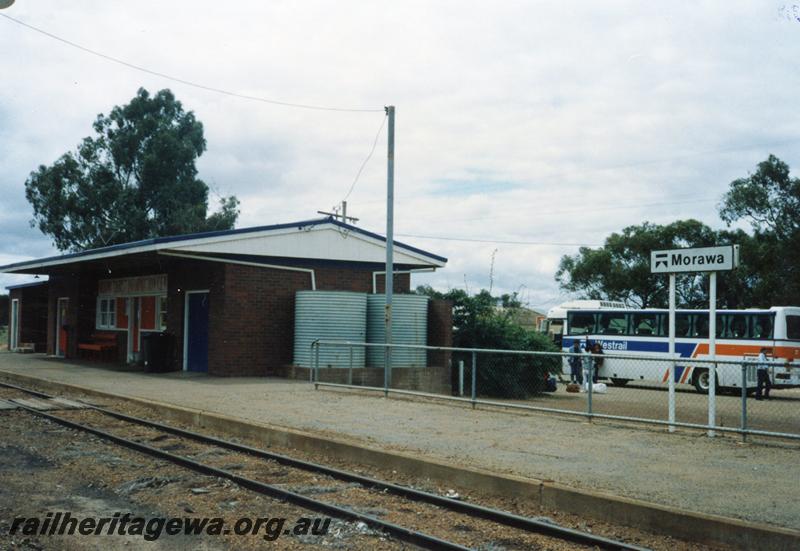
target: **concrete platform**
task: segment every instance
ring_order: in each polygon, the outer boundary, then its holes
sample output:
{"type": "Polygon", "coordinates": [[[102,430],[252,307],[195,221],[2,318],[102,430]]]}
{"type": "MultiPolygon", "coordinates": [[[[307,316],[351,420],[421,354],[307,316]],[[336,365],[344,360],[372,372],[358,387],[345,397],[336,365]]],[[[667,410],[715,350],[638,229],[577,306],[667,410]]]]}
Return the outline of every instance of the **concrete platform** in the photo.
{"type": "MultiPolygon", "coordinates": [[[[504,484],[508,493],[516,485],[519,493],[558,507],[560,500],[574,509],[584,507],[588,515],[612,502],[612,496],[620,496],[616,503],[635,518],[652,503],[647,518],[670,517],[669,523],[690,522],[729,531],[736,523],[720,524],[715,515],[792,530],[776,530],[795,538],[800,521],[800,505],[795,475],[800,449],[773,444],[742,444],[734,437],[707,438],[688,431],[670,435],[658,429],[589,422],[540,414],[472,409],[462,406],[335,391],[317,391],[307,383],[277,379],[251,378],[214,378],[200,375],[176,373],[158,375],[107,370],[31,355],[0,354],[0,373],[23,375],[173,406],[219,427],[225,418],[231,428],[260,425],[296,445],[315,437],[329,440],[331,449],[350,450],[351,456],[360,454],[369,461],[379,456],[430,460],[425,473],[443,477],[448,473],[461,473],[461,480],[486,487],[504,484]],[[490,482],[492,472],[506,476],[490,482]],[[682,510],[692,514],[680,517],[682,510]]],[[[412,464],[398,459],[395,464],[412,464]]]]}

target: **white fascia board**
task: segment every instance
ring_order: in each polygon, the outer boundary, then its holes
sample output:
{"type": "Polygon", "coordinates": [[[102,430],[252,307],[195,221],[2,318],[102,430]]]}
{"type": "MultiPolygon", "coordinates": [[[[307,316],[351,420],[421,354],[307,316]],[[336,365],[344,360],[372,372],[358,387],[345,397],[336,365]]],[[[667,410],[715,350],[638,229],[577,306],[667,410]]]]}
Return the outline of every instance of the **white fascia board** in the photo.
{"type": "MultiPolygon", "coordinates": [[[[173,251],[213,254],[234,254],[311,259],[322,259],[343,261],[381,263],[385,262],[386,246],[385,242],[356,232],[350,232],[328,224],[316,226],[302,231],[265,232],[253,235],[238,236],[234,239],[194,242],[177,245],[173,243],[169,249],[173,251]]],[[[441,267],[443,263],[400,246],[395,246],[395,262],[399,264],[409,264],[426,266],[441,267]]]]}

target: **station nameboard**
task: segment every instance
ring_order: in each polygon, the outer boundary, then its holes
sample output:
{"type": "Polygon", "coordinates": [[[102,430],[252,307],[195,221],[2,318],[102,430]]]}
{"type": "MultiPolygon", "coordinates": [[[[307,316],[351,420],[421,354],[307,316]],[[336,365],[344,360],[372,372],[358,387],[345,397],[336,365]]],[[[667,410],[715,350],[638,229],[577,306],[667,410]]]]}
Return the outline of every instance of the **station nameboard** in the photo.
{"type": "Polygon", "coordinates": [[[739,245],[728,245],[726,246],[699,248],[691,248],[655,251],[651,251],[651,273],[711,272],[720,271],[728,271],[738,266],[739,262],[739,245]]]}
{"type": "Polygon", "coordinates": [[[135,277],[100,280],[98,282],[98,295],[126,296],[167,294],[167,274],[152,275],[135,277]]]}

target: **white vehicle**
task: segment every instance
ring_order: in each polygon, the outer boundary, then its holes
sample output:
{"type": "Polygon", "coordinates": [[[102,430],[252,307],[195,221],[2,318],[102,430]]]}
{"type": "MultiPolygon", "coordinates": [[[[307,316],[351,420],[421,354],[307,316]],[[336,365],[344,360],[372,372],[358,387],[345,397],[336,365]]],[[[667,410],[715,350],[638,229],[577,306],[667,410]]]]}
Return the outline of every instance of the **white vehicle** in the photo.
{"type": "Polygon", "coordinates": [[[541,322],[539,330],[552,338],[557,344],[561,345],[561,341],[567,317],[568,310],[593,310],[616,309],[627,309],[626,305],[622,302],[594,300],[575,300],[564,303],[549,310],[545,319],[541,322]]]}
{"type": "MultiPolygon", "coordinates": [[[[564,352],[569,352],[577,339],[583,347],[587,341],[592,344],[599,341],[605,353],[626,358],[605,358],[598,375],[621,387],[632,380],[668,381],[671,361],[635,361],[636,356],[661,356],[668,359],[668,311],[663,309],[640,310],[601,304],[601,308],[573,308],[567,303],[551,310],[545,323],[551,333],[561,325],[560,346],[564,352]]],[[[722,388],[742,387],[741,361],[753,362],[762,348],[766,348],[770,364],[769,372],[774,388],[800,387],[800,307],[773,307],[769,309],[717,310],[716,359],[723,361],[735,361],[735,364],[722,363],[717,366],[717,385],[722,388]]],[[[708,352],[709,315],[707,310],[678,310],[676,314],[675,367],[675,383],[691,384],[700,392],[707,392],[709,385],[708,352]]],[[[746,384],[749,389],[756,385],[755,364],[748,370],[746,384]]],[[[569,367],[565,358],[564,373],[569,374],[569,367]]]]}

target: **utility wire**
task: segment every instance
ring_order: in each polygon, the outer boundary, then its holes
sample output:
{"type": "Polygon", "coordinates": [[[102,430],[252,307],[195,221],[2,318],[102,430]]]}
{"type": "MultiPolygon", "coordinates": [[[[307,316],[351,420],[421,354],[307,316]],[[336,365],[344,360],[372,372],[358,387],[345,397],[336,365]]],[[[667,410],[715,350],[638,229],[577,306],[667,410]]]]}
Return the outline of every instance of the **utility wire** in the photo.
{"type": "MultiPolygon", "coordinates": [[[[537,217],[543,217],[576,213],[580,214],[587,213],[621,210],[631,210],[649,207],[659,207],[689,204],[699,204],[703,203],[716,202],[718,199],[705,199],[704,198],[680,201],[645,203],[573,209],[559,210],[553,211],[542,208],[536,209],[537,217]]],[[[495,211],[498,216],[493,216],[473,218],[469,218],[470,221],[480,221],[501,219],[508,219],[507,215],[504,216],[503,213],[519,213],[527,215],[531,214],[518,208],[513,210],[505,210],[495,211]]],[[[438,218],[437,222],[446,222],[463,221],[463,218],[438,218]]],[[[419,220],[426,219],[425,217],[411,217],[406,220],[419,220]]]]}
{"type": "Polygon", "coordinates": [[[146,68],[97,51],[81,45],[24,22],[5,14],[0,14],[4,18],[59,42],[114,63],[142,72],[192,87],[233,97],[275,105],[296,108],[324,111],[349,112],[382,112],[384,108],[376,109],[365,109],[343,108],[296,103],[281,101],[238,93],[223,89],[197,83],[146,68]]]}
{"type": "Polygon", "coordinates": [[[410,234],[396,234],[397,236],[402,237],[448,241],[499,244],[523,245],[544,246],[564,246],[587,247],[602,247],[602,244],[590,243],[547,242],[535,241],[505,240],[495,240],[471,238],[460,238],[441,236],[437,236],[410,234]]]}
{"type": "Polygon", "coordinates": [[[389,116],[384,116],[384,117],[376,135],[370,151],[368,155],[364,160],[361,165],[347,193],[342,200],[345,201],[347,200],[353,191],[355,186],[359,179],[366,165],[369,161],[374,153],[380,136],[383,128],[389,116]]]}

